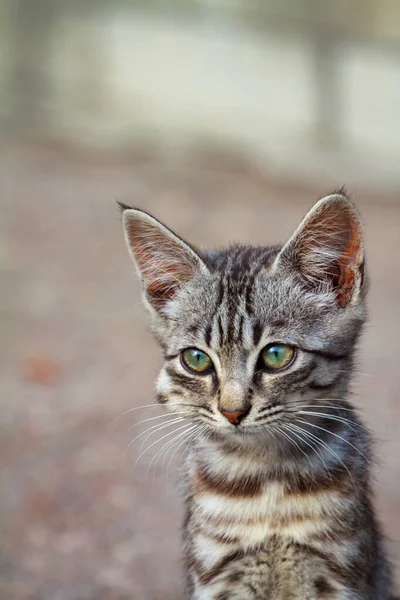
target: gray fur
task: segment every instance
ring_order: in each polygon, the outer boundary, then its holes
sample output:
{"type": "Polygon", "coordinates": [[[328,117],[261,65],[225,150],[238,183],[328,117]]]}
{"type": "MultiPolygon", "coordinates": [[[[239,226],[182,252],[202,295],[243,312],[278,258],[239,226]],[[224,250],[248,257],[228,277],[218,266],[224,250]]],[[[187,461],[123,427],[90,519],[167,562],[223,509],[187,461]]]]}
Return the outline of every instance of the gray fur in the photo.
{"type": "Polygon", "coordinates": [[[348,399],[349,384],[354,364],[355,349],[366,315],[366,283],[363,234],[360,218],[354,204],[342,194],[333,194],[317,203],[285,246],[260,248],[236,245],[226,250],[198,252],[145,212],[122,207],[127,242],[143,284],[144,297],[151,314],[153,330],[164,352],[165,362],[157,384],[158,397],[172,413],[184,411],[194,426],[185,462],[186,516],[184,530],[186,570],[189,600],[320,600],[390,600],[390,574],[374,512],[369,477],[370,437],[348,399]],[[260,351],[271,342],[283,342],[297,348],[293,364],[280,372],[267,372],[259,366],[260,351]],[[196,347],[210,355],[216,370],[204,376],[187,372],[180,359],[182,350],[196,347]],[[220,411],[248,411],[238,427],[233,426],[220,411]]]}

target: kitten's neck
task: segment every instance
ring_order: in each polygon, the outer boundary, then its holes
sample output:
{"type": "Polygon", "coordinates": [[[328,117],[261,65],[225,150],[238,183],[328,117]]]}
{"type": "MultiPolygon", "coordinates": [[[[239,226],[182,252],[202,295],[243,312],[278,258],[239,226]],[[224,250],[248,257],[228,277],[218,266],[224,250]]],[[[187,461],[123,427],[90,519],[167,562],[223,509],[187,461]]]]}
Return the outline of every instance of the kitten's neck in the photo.
{"type": "MultiPolygon", "coordinates": [[[[349,479],[354,486],[357,480],[363,484],[368,481],[369,467],[368,459],[370,451],[369,438],[361,428],[363,435],[353,437],[354,430],[339,422],[340,428],[331,433],[326,429],[328,442],[321,438],[318,443],[310,438],[306,438],[306,445],[300,446],[300,438],[294,447],[285,439],[281,445],[276,437],[268,435],[252,436],[240,435],[229,437],[216,434],[210,436],[204,435],[198,438],[188,458],[192,470],[207,470],[228,478],[252,476],[267,480],[274,478],[291,480],[304,479],[318,479],[325,484],[328,479],[332,483],[332,477],[349,479]]],[[[353,420],[354,425],[358,425],[357,421],[353,420]]]]}
{"type": "Polygon", "coordinates": [[[266,436],[239,436],[229,439],[216,435],[199,437],[192,451],[192,456],[196,464],[213,471],[228,474],[232,477],[236,474],[254,474],[261,477],[286,471],[294,473],[299,470],[307,471],[311,470],[310,463],[305,455],[300,455],[296,460],[291,451],[286,452],[272,439],[266,436]]]}

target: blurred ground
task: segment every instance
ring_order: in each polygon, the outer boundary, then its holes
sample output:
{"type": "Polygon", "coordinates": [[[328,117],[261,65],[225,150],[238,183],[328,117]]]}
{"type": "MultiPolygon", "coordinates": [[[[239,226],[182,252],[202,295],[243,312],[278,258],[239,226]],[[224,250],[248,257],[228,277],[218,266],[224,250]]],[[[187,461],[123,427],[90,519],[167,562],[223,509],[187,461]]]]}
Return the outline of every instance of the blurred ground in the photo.
{"type": "MultiPolygon", "coordinates": [[[[202,245],[221,245],[234,240],[261,243],[284,241],[317,196],[331,190],[297,191],[268,181],[251,172],[210,164],[182,171],[160,160],[135,159],[107,163],[31,145],[9,144],[0,156],[1,214],[0,274],[1,278],[0,349],[1,388],[0,425],[1,510],[0,597],[9,600],[175,600],[182,598],[182,579],[179,561],[181,507],[176,482],[176,468],[171,468],[167,483],[160,467],[145,477],[154,448],[132,469],[140,444],[133,444],[121,468],[123,453],[134,433],[127,429],[140,420],[161,414],[161,408],[131,412],[112,422],[132,407],[153,402],[153,382],[161,361],[157,349],[148,332],[137,280],[125,248],[115,199],[131,202],[154,213],[182,235],[202,245]]],[[[381,519],[392,541],[390,547],[395,562],[400,563],[400,415],[398,341],[400,334],[400,285],[398,259],[400,248],[400,205],[395,198],[355,197],[365,219],[371,278],[371,320],[363,341],[355,400],[378,437],[377,452],[380,463],[376,471],[376,488],[381,519]]]]}

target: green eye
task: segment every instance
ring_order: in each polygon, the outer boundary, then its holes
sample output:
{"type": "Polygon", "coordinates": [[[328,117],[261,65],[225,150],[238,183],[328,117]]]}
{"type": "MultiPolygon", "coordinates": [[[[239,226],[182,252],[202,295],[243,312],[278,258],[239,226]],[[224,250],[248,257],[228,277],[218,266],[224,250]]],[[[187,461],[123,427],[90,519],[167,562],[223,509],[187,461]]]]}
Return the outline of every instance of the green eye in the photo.
{"type": "Polygon", "coordinates": [[[209,371],[213,369],[213,364],[211,358],[204,352],[196,348],[190,348],[182,352],[181,357],[182,362],[185,367],[190,371],[196,373],[204,373],[209,371]]]}
{"type": "Polygon", "coordinates": [[[270,369],[277,370],[283,369],[289,365],[292,361],[294,357],[295,351],[293,347],[285,344],[273,343],[263,349],[261,353],[261,358],[263,365],[270,369]]]}

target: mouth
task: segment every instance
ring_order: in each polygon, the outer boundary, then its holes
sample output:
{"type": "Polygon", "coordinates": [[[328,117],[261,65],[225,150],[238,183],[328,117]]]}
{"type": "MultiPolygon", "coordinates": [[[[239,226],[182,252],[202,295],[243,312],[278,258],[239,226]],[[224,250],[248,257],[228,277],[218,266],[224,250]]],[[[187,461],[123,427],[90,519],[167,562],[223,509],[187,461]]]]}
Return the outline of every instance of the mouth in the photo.
{"type": "Polygon", "coordinates": [[[228,436],[241,437],[251,438],[258,437],[265,437],[269,432],[267,427],[258,425],[244,424],[240,424],[236,426],[230,426],[217,429],[223,433],[228,436]]]}

